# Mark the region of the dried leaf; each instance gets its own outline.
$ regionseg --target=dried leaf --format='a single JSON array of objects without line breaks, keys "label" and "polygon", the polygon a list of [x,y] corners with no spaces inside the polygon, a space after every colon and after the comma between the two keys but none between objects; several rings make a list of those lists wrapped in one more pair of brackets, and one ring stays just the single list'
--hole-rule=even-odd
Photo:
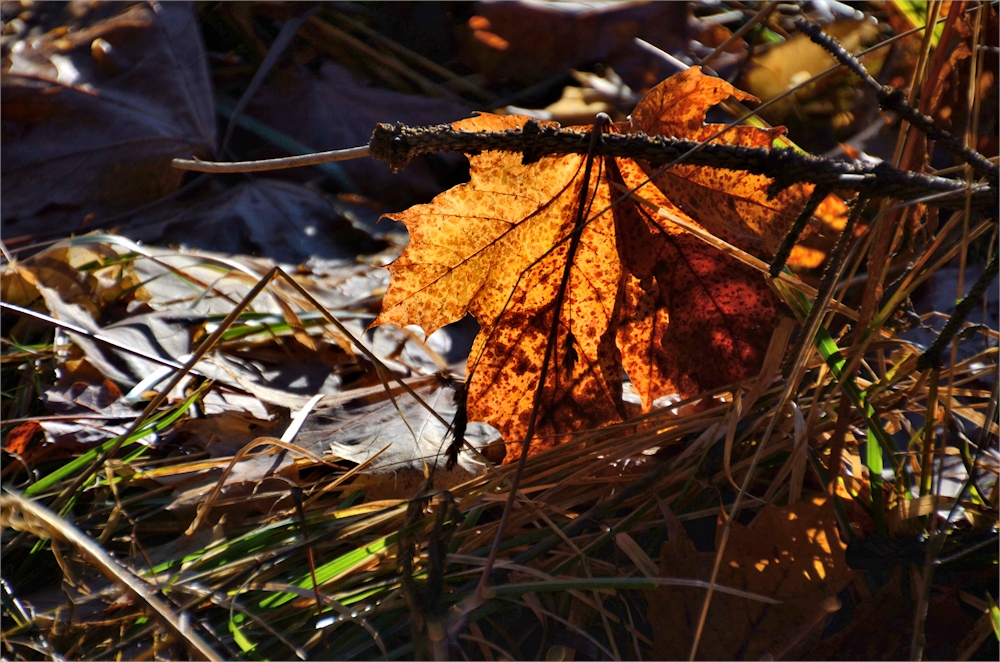
[{"label": "dried leaf", "polygon": [[[122,399],[121,392],[113,382],[105,379],[99,383],[72,381],[64,386],[57,385],[43,390],[41,399],[47,410],[56,415],[25,423],[8,433],[3,449],[15,456],[15,461],[4,471],[18,471],[22,464],[31,467],[41,462],[49,462],[73,456],[125,433],[129,423],[139,415],[139,410],[131,407]],[[142,439],[140,443],[152,443],[157,437],[151,433]],[[36,439],[39,433],[43,433],[42,439]]]},{"label": "dried leaf", "polygon": [[337,207],[327,196],[298,184],[268,179],[258,179],[240,184],[207,199],[175,204],[144,219],[141,227],[127,230],[128,237],[162,245],[176,244],[236,254],[249,254],[269,257],[282,264],[298,264],[312,257],[355,261],[358,255],[374,254],[386,247],[385,242],[374,240],[369,233],[338,213]]},{"label": "dried leaf", "polygon": [[[674,392],[691,395],[757,374],[777,318],[779,303],[762,276],[630,200],[618,201],[620,187],[640,188],[650,168],[624,158],[596,159],[589,182],[584,177],[586,156],[546,157],[526,165],[518,153],[486,152],[471,157],[471,180],[440,195],[431,202],[388,217],[406,224],[412,241],[390,268],[391,282],[375,324],[417,324],[429,332],[471,313],[482,325],[468,362],[470,420],[486,421],[499,428],[508,445],[507,462],[517,458],[523,438],[533,432],[532,453],[555,444],[567,433],[623,420],[622,369],[629,374],[647,410],[659,396]],[[765,196],[770,180],[733,171],[686,166],[671,170],[639,193],[664,209],[761,255],[775,249],[804,203],[804,190],[788,192],[771,201]],[[730,96],[750,97],[694,68],[661,84],[639,103],[628,129],[702,140],[717,129],[703,124],[707,108]],[[527,117],[483,115],[451,125],[458,131],[497,131],[521,128]],[[741,127],[732,136],[741,145],[769,146],[782,129],[766,131]],[[575,253],[570,257],[571,238],[578,215],[583,223]],[[561,287],[565,294],[554,336],[553,318]]]},{"label": "dried leaf", "polygon": [[27,452],[32,442],[37,435],[42,432],[42,428],[37,421],[29,421],[19,425],[11,430],[7,435],[4,441],[3,448],[4,451],[13,455],[22,455]]},{"label": "dried leaf", "polygon": [[[782,600],[780,605],[768,605],[721,593],[713,595],[698,654],[701,659],[758,659],[769,653],[778,657],[810,629],[822,630],[822,622],[832,606],[831,599],[850,583],[853,573],[847,566],[832,503],[823,498],[799,501],[794,506],[779,508],[768,504],[750,528],[734,522],[716,583]],[[658,659],[685,659],[688,655],[704,598],[705,590],[682,587],[662,587],[656,589],[650,599],[648,616],[654,632],[653,656]],[[665,577],[709,580],[715,552],[697,552],[681,526],[671,527],[671,539],[662,547],[660,568]],[[721,535],[721,523],[716,534]]]},{"label": "dried leaf", "polygon": [[560,99],[544,108],[536,110],[507,106],[498,114],[519,114],[564,124],[586,124],[594,122],[597,115],[602,112],[613,114],[617,106],[632,105],[639,99],[632,91],[610,67],[606,67],[601,77],[594,73],[573,71],[571,73],[580,86],[568,86],[564,88]]},{"label": "dried leaf", "polygon": [[[411,472],[423,476],[424,467],[438,466],[438,475],[443,474],[444,452],[450,442],[446,426],[396,384],[388,392],[380,386],[345,393],[319,405],[305,423],[296,438],[297,445],[318,455],[329,455],[360,464],[374,457],[365,473],[394,475],[398,472]],[[451,422],[455,415],[455,385],[439,376],[431,376],[408,381],[419,397],[446,421]],[[465,437],[466,441],[489,457],[494,454],[486,448],[500,438],[496,431],[480,422],[468,425]],[[482,472],[482,464],[466,448],[459,454],[458,473],[466,479]]]},{"label": "dried leaf", "polygon": [[[387,217],[406,223],[412,242],[389,268],[393,278],[376,323],[418,324],[429,333],[471,312],[483,328],[470,354],[469,417],[496,425],[508,442],[525,437],[552,323],[554,299],[562,281],[569,245],[565,240],[572,230],[581,193],[584,156],[570,155],[522,165],[520,155],[490,152],[472,158],[472,181],[439,195],[433,202]],[[551,436],[619,420],[620,370],[601,342],[611,323],[620,274],[616,259],[611,214],[605,213],[585,228],[570,273],[560,332],[552,352],[552,369],[547,376],[536,431],[541,438]],[[523,126],[527,117],[485,115],[452,125],[459,130],[501,130]],[[610,186],[595,176],[587,193],[587,209],[604,210],[610,205]]]},{"label": "dried leaf", "polygon": [[[473,70],[493,80],[508,79],[531,85],[570,69],[582,69],[594,62],[613,67],[634,86],[647,87],[661,79],[662,60],[649,55],[636,44],[636,38],[642,39],[668,52],[678,52],[687,48],[689,7],[682,3],[611,4],[513,2],[477,3],[476,14],[467,21],[468,33],[458,57]],[[649,80],[644,79],[650,74],[657,76]]]},{"label": "dried leaf", "polygon": [[184,4],[164,3],[150,6],[135,5],[106,20],[68,32],[58,29],[12,50],[11,67],[2,77],[2,98],[4,156],[2,170],[3,219],[5,234],[36,233],[79,228],[87,213],[115,213],[150,202],[177,188],[185,174],[169,165],[173,157],[206,154],[215,144],[215,123],[213,103],[205,55],[194,9]]},{"label": "dried leaf", "polygon": [[64,302],[83,306],[93,317],[99,317],[102,307],[115,301],[123,305],[135,299],[144,300],[148,295],[136,275],[115,250],[105,244],[93,243],[85,245],[56,245],[22,262],[14,261],[2,272],[2,300],[24,307],[36,305],[41,297],[39,288],[44,287],[55,291]]},{"label": "dried leaf", "polygon": [[[769,101],[837,63],[825,49],[812,42],[805,34],[796,34],[780,44],[776,44],[751,59],[742,78],[746,88],[764,101]],[[858,53],[864,44],[871,42],[879,33],[878,23],[866,20],[842,19],[823,26],[824,32],[838,40],[849,52]],[[801,107],[802,103],[843,82],[844,76],[833,75],[799,88],[792,96],[776,103],[768,109],[769,116],[781,118]]]}]

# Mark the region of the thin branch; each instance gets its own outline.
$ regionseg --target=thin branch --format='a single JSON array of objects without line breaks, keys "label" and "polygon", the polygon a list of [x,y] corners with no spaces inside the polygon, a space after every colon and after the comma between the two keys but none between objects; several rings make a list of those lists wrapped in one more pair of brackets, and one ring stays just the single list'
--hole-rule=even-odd
[{"label": "thin branch", "polygon": [[790,375],[801,352],[812,343],[828,310],[835,286],[843,275],[843,265],[854,233],[853,231],[870,199],[870,192],[859,196],[853,202],[853,206],[846,224],[836,244],[832,250],[815,299],[794,347],[787,355],[783,371],[784,375]]},{"label": "thin branch", "polygon": [[172,166],[177,169],[213,173],[233,173],[254,172],[285,169],[364,158],[370,155],[368,146],[358,147],[296,156],[254,161],[228,162],[218,162],[204,161],[197,159],[173,159]]},{"label": "thin branch", "polygon": [[782,271],[796,243],[816,209],[830,193],[830,189],[823,186],[816,186],[799,215],[786,235],[771,264],[769,271],[772,278],[777,278]]},{"label": "thin branch", "polygon": [[[639,134],[605,134],[598,149],[600,155],[639,159],[655,168],[686,155],[685,163],[689,165],[734,169],[766,176],[775,180],[768,193],[773,195],[796,183],[811,183],[841,191],[860,191],[872,188],[882,197],[904,200],[942,193],[936,204],[941,207],[963,208],[968,192],[973,209],[995,211],[997,204],[996,186],[977,184],[969,187],[962,181],[898,170],[887,163],[861,164],[824,158],[782,149],[773,150],[721,144],[708,144],[661,136]],[[378,124],[368,145],[372,157],[389,163],[394,170],[402,170],[412,158],[425,153],[446,152],[473,154],[491,150],[522,152],[527,162],[549,155],[564,154],[587,154],[590,133],[544,125],[531,119],[522,129],[493,132],[461,132],[448,125],[421,127]]]},{"label": "thin branch", "polygon": [[941,355],[944,349],[959,330],[977,302],[981,300],[991,282],[998,275],[998,253],[995,251],[986,269],[972,287],[967,295],[957,304],[956,309],[935,341],[919,358],[917,364],[918,370],[941,367]]},{"label": "thin branch", "polygon": [[[811,183],[841,191],[860,191],[873,186],[882,197],[904,200],[933,196],[937,207],[962,208],[968,191],[973,209],[996,212],[997,192],[994,186],[978,184],[968,187],[963,181],[898,170],[887,164],[860,164],[797,153],[791,150],[772,150],[721,144],[707,144],[667,137],[652,137],[640,134],[606,134],[598,148],[600,155],[640,159],[655,167],[683,157],[691,165],[742,170],[774,179],[771,194],[798,183]],[[555,154],[587,154],[589,134],[574,130],[545,126],[532,119],[521,129],[496,132],[460,132],[448,125],[424,127],[378,124],[368,146],[267,160],[224,163],[196,160],[174,159],[173,166],[180,169],[216,173],[254,172],[291,168],[370,157],[388,162],[394,170],[404,169],[411,159],[422,154],[441,152],[473,154],[490,150],[521,152],[529,160]]]},{"label": "thin branch", "polygon": [[923,114],[909,104],[902,92],[891,87],[882,85],[868,73],[861,63],[833,38],[824,33],[819,25],[800,18],[795,21],[795,26],[814,42],[825,49],[875,91],[880,105],[883,109],[897,113],[912,125],[966,162],[982,175],[988,176],[995,185],[1000,175],[1000,169],[981,154],[965,146],[957,137],[935,125],[933,118]]}]

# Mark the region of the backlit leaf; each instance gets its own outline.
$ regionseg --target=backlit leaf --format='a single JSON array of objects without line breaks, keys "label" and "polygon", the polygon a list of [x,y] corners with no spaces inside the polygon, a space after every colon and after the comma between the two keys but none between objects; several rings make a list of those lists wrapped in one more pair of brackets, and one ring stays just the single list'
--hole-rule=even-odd
[{"label": "backlit leaf", "polygon": [[[405,223],[411,234],[410,244],[390,267],[393,279],[376,323],[418,324],[428,333],[471,312],[483,328],[471,352],[468,408],[470,418],[495,424],[508,441],[522,438],[527,430],[553,317],[554,300],[563,277],[570,243],[564,241],[572,231],[580,199],[585,157],[575,155],[545,158],[526,166],[517,154],[490,152],[471,158],[472,181],[439,195],[433,202],[388,217]],[[560,326],[542,396],[537,434],[546,436],[618,421],[622,369],[600,344],[611,325],[620,274],[616,258],[611,213],[604,213],[585,227],[570,272]],[[484,115],[452,125],[459,130],[503,130],[523,126],[528,117]],[[587,209],[606,210],[610,203],[609,184],[594,177],[587,193]]]},{"label": "backlit leaf", "polygon": [[[491,151],[471,156],[471,181],[439,195],[431,202],[388,217],[406,224],[411,242],[390,268],[391,282],[376,323],[417,324],[428,333],[471,313],[482,326],[468,361],[468,418],[496,425],[508,445],[507,463],[519,457],[522,440],[531,436],[531,453],[553,445],[568,433],[623,421],[622,374],[627,372],[648,411],[654,399],[673,392],[689,396],[756,375],[779,314],[780,303],[762,275],[620,193],[628,188],[666,211],[762,257],[772,254],[803,206],[809,191],[800,187],[768,200],[769,179],[736,171],[677,165],[647,185],[652,168],[628,158],[596,157],[588,179],[585,155],[549,156],[527,165],[520,154]],[[704,124],[706,110],[728,97],[753,98],[724,82],[693,69],[662,82],[639,103],[629,123],[607,129],[705,140],[720,127]],[[457,131],[502,131],[523,128],[528,117],[483,115],[451,125]],[[724,134],[722,141],[767,148],[783,131],[738,127]],[[582,141],[592,129],[580,126]]]},{"label": "backlit leaf", "polygon": [[[619,253],[626,270],[617,340],[625,370],[642,398],[644,410],[658,397],[672,393],[689,395],[745,379],[757,373],[779,314],[779,300],[760,274],[734,258],[724,254],[642,206],[625,204],[615,207]],[[643,197],[683,218],[685,214],[651,186],[642,187]],[[627,188],[637,188],[645,179],[636,164],[622,160],[622,175]]]}]

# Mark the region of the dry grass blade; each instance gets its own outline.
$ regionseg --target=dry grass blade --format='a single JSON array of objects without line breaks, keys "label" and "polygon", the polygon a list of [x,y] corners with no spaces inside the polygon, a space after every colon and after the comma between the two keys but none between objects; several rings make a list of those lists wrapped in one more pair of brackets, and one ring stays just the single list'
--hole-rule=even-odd
[{"label": "dry grass blade", "polygon": [[115,349],[176,370],[184,370],[183,364],[148,353],[121,343],[68,322],[56,319],[47,315],[12,304],[5,302],[0,302],[0,306],[25,317],[29,317],[49,325],[79,334]]},{"label": "dry grass blade", "polygon": [[235,455],[227,466],[213,489],[203,504],[198,510],[198,514],[186,532],[186,535],[192,535],[201,527],[209,513],[219,493],[223,488],[230,473],[237,464],[247,456],[253,449],[266,445],[276,446],[275,452],[279,448],[289,452],[300,454],[308,458],[318,465],[326,464],[324,460],[292,444],[278,439],[263,437],[250,442]]},{"label": "dry grass blade", "polygon": [[4,487],[0,503],[3,509],[4,525],[30,533],[41,538],[50,536],[71,544],[85,556],[109,580],[122,586],[150,611],[179,641],[184,643],[191,655],[196,659],[219,661],[223,659],[191,628],[190,619],[186,614],[177,614],[171,607],[155,596],[148,586],[131,572],[112,559],[104,549],[73,526],[48,509],[24,497],[14,490]]}]

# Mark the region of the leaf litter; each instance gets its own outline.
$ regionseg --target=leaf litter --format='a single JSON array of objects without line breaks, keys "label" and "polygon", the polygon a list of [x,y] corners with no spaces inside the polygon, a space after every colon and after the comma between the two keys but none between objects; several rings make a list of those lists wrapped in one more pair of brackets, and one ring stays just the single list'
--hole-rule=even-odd
[{"label": "leaf litter", "polygon": [[[128,447],[77,492],[65,516],[164,594],[226,656],[346,658],[413,654],[412,644],[448,623],[444,609],[467,592],[492,544],[510,475],[503,440],[517,427],[468,422],[456,471],[440,470],[457,403],[504,395],[496,386],[476,382],[480,369],[530,395],[530,374],[502,375],[532,356],[553,317],[536,313],[520,354],[490,356],[486,336],[518,328],[506,302],[545,307],[573,221],[544,228],[546,198],[520,202],[538,209],[485,264],[529,266],[483,289],[485,301],[410,306],[406,313],[433,323],[419,327],[369,326],[378,314],[388,278],[377,267],[399,254],[391,231],[373,240],[343,214],[346,198],[332,199],[326,181],[296,177],[297,184],[256,178],[205,187],[135,215],[129,235],[200,248],[158,249],[113,236],[84,237],[6,266],[2,300],[54,318],[63,328],[40,337],[41,322],[4,311],[5,338],[49,342],[5,346],[4,366],[20,366],[15,395],[4,394],[5,417],[18,416],[4,440],[11,457],[22,455],[39,482],[34,497],[49,500],[69,483],[60,452],[96,458],[93,449],[122,433],[173,371],[165,362],[182,362],[278,261],[336,321],[331,324],[301,292],[277,278],[229,328],[217,346],[168,397],[162,424],[142,428],[144,445]],[[879,590],[878,570],[848,570],[844,544],[880,540],[876,495],[885,496],[891,537],[909,540],[933,511],[932,496],[906,493],[905,477],[874,489],[867,470],[872,444],[856,411],[843,441],[847,473],[832,499],[823,495],[827,452],[836,434],[838,392],[825,365],[813,358],[790,414],[780,403],[778,386],[753,382],[777,319],[790,313],[760,274],[671,225],[681,215],[753,256],[768,258],[785,234],[759,220],[775,212],[789,223],[809,191],[786,190],[787,208],[761,195],[768,182],[679,167],[587,225],[569,284],[567,329],[553,349],[558,374],[544,398],[569,406],[548,416],[549,432],[527,463],[497,569],[510,580],[496,584],[498,613],[473,616],[450,650],[511,656],[688,654],[714,555],[693,550],[680,525],[725,512],[769,421],[778,418],[748,488],[766,499],[738,518],[723,556],[698,655],[748,659],[763,653],[805,658],[905,656],[919,592],[903,578],[914,566],[904,566]],[[44,636],[4,625],[5,645],[87,651],[84,656],[145,655],[153,627],[141,624],[142,608],[99,580],[58,542],[34,560],[13,548],[11,577],[65,576],[82,620],[62,624],[56,611],[27,616]],[[957,386],[940,396],[943,430],[986,447],[986,457],[954,454],[946,472],[976,477],[986,503],[960,498],[962,516],[952,553],[970,530],[989,529],[996,493],[984,407],[991,387],[976,376],[997,359],[988,347],[940,373]],[[860,378],[874,383],[870,403],[916,458],[927,393],[920,374],[905,362],[920,349],[906,340],[884,337],[865,358]],[[538,184],[566,211],[578,204],[582,158],[552,159],[554,183],[515,156],[474,155],[471,189],[498,190],[476,179],[477,163],[501,166],[515,189]],[[940,642],[971,629],[968,604],[986,605],[978,584],[966,582],[929,597],[928,641]],[[586,190],[593,216],[654,172],[639,163],[601,163]],[[844,204],[831,197],[791,261],[801,273],[822,263],[843,223]],[[648,131],[712,132],[702,113],[680,130],[646,105],[632,115]],[[707,338],[743,361],[712,362],[676,348]],[[438,246],[434,258],[446,264],[453,246],[488,246],[488,240],[463,223],[454,244]],[[442,325],[444,317],[463,317],[465,306],[486,321],[470,355],[474,325]],[[483,116],[459,126],[524,126],[524,118]],[[769,144],[776,131],[730,130],[751,144]],[[496,205],[484,220],[520,221],[518,207]],[[781,606],[730,595],[731,588],[783,599]],[[958,649],[928,648],[928,656],[946,657],[979,647],[971,638]],[[680,39],[690,38],[697,22],[715,10],[697,7]],[[469,392],[460,391],[464,359],[482,350],[486,359],[468,362]],[[4,594],[44,604],[18,583],[9,594],[5,569]],[[624,64],[629,86],[644,91],[660,78],[642,81]],[[4,482],[27,475],[5,461]],[[167,639],[160,650],[181,658],[185,650]],[[500,402],[512,422],[525,406]],[[411,586],[399,580],[400,567],[413,569]],[[337,245],[345,232],[363,247]],[[621,51],[635,66],[635,43]],[[430,629],[409,631],[408,617]],[[716,310],[702,321],[689,311]],[[5,523],[17,514],[5,500]],[[86,205],[73,207],[74,228]],[[125,344],[157,361],[122,351]],[[661,109],[684,106],[667,98]]]},{"label": "leaf litter", "polygon": [[80,227],[88,214],[107,215],[149,203],[179,188],[184,175],[169,166],[172,157],[210,153],[216,140],[211,84],[195,12],[188,6],[169,3],[149,6],[135,5],[91,24],[87,18],[70,33],[59,27],[41,36],[21,41],[5,53],[3,64],[4,165],[2,185],[5,235],[44,234]]},{"label": "leaf litter", "polygon": [[[767,654],[779,659],[785,651],[771,648],[778,642],[794,642],[811,634],[810,630],[820,629],[828,613],[838,610],[837,595],[852,581],[853,575],[844,558],[845,545],[841,541],[832,504],[827,499],[818,498],[786,507],[766,505],[750,526],[735,524],[720,567],[719,583],[780,599],[781,605],[761,604],[720,595],[713,599],[701,654],[710,659],[758,659]],[[701,591],[663,588],[656,591],[667,594],[651,598],[649,617],[656,633],[651,652],[656,659],[682,659],[688,652],[704,597]],[[675,515],[669,539],[662,547],[660,566],[669,576],[708,578],[715,556],[715,552],[697,552]]]}]

